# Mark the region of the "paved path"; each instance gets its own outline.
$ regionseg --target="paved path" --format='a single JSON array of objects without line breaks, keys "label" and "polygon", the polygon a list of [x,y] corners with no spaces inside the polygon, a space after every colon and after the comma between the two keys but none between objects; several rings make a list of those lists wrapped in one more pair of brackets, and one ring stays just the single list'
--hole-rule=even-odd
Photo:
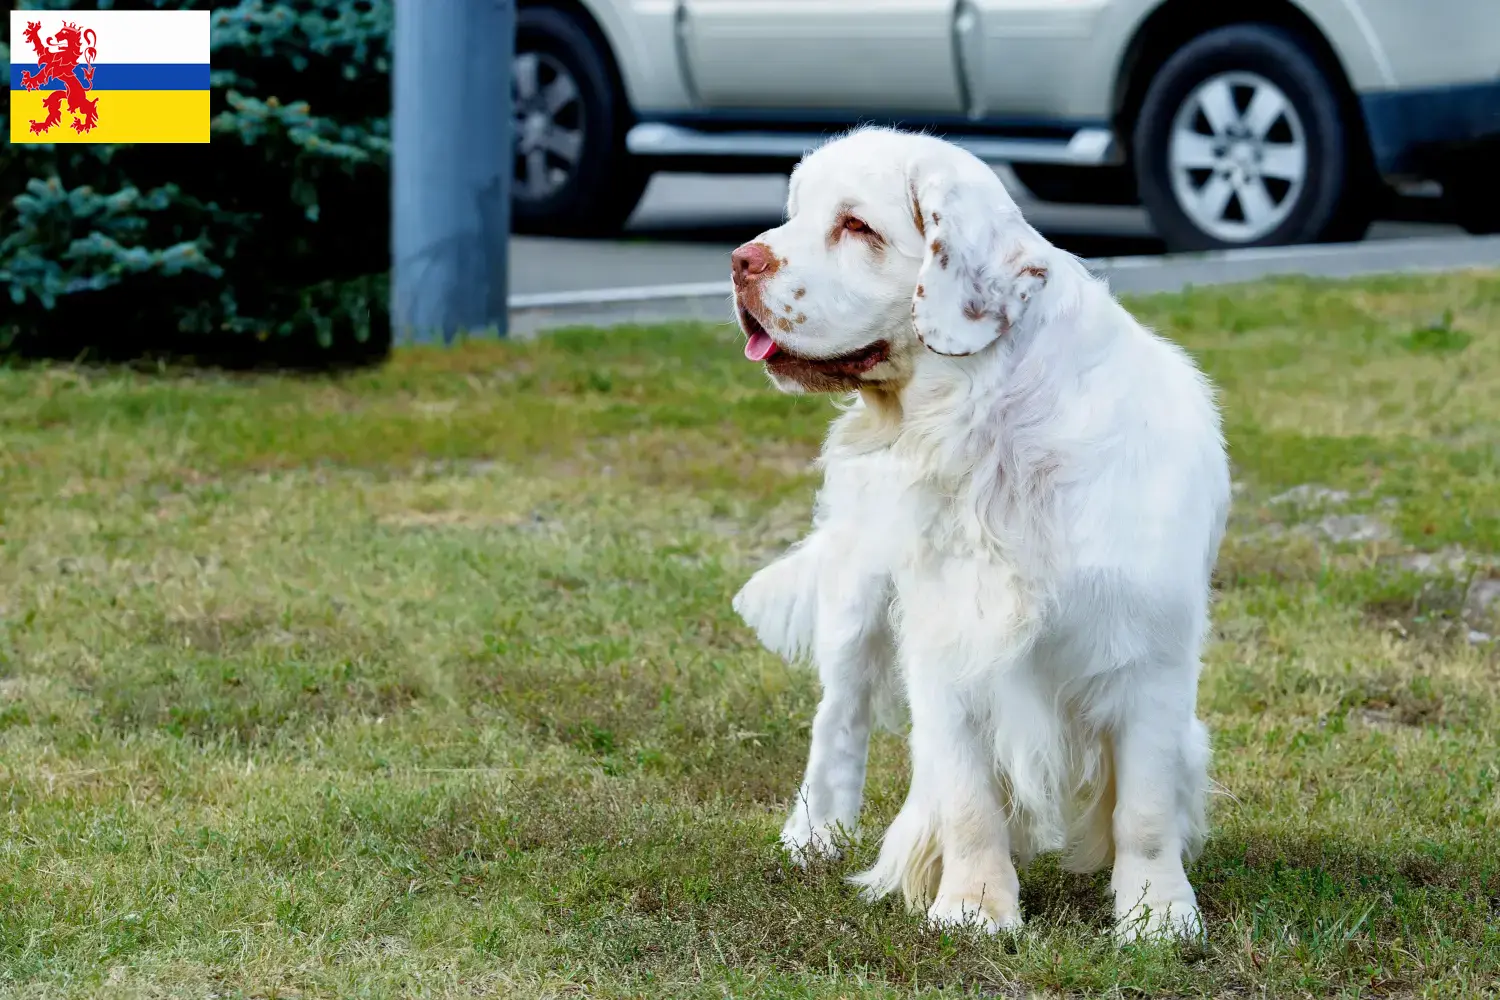
[{"label": "paved path", "polygon": [[[668,175],[655,178],[628,228],[629,239],[618,241],[589,241],[517,237],[512,246],[511,295],[722,281],[728,278],[727,255],[738,243],[779,222],[785,194],[784,176],[736,176]],[[1034,202],[1002,171],[1026,214],[1049,239],[1079,255],[1092,258],[1159,254],[1162,250],[1141,209],[1051,205]],[[1371,229],[1371,241],[1461,234],[1456,227],[1409,222],[1381,222]]]}]

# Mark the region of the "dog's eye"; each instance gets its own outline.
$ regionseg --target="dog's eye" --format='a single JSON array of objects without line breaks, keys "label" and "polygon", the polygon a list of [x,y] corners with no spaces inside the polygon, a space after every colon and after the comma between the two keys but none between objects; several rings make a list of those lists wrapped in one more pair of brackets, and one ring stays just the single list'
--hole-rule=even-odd
[{"label": "dog's eye", "polygon": [[862,220],[853,216],[846,216],[844,223],[844,229],[849,232],[858,234],[871,232],[870,227]]}]

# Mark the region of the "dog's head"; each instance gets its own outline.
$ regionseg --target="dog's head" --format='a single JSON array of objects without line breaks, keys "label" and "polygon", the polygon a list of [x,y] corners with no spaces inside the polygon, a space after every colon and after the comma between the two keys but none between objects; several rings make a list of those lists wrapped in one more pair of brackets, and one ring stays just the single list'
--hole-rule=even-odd
[{"label": "dog's head", "polygon": [[848,391],[868,384],[904,384],[927,352],[953,357],[979,354],[1021,324],[1028,305],[1047,283],[1051,247],[1030,227],[992,169],[961,148],[931,137],[882,129],[863,129],[824,145],[801,161],[791,178],[785,223],[735,250],[732,265],[738,318],[747,338],[745,356],[764,363],[776,384],[785,391]]}]

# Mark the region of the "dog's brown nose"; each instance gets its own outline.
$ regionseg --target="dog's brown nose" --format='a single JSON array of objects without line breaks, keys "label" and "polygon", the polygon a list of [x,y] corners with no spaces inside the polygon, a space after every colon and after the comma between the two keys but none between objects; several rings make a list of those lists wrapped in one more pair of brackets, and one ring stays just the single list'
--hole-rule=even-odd
[{"label": "dog's brown nose", "polygon": [[743,281],[757,277],[767,272],[774,257],[764,243],[750,242],[739,247],[731,255],[733,277],[738,281]]}]

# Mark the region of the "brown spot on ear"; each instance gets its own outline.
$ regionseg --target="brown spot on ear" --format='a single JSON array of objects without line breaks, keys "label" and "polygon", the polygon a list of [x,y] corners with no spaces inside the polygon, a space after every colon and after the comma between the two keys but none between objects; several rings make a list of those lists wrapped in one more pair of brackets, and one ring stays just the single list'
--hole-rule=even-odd
[{"label": "brown spot on ear", "polygon": [[777,328],[783,332],[790,332],[793,328],[793,323],[788,319],[784,317],[779,317],[774,321]]},{"label": "brown spot on ear", "polygon": [[914,223],[920,235],[925,236],[926,229],[925,225],[925,221],[920,203],[918,199],[917,189],[914,182],[910,184],[911,204]]},{"label": "brown spot on ear", "polygon": [[921,298],[925,297],[925,289],[923,285],[919,284],[915,290],[915,295],[917,298]]},{"label": "brown spot on ear", "polygon": [[949,254],[945,244],[940,240],[934,240],[929,248],[933,254],[938,260],[941,268],[947,269],[949,262]]},{"label": "brown spot on ear", "polygon": [[784,307],[784,311],[789,314],[793,311],[793,306],[787,303]]},{"label": "brown spot on ear", "polygon": [[804,313],[800,313],[795,317],[795,322],[800,325],[805,323],[807,319],[806,315]]},{"label": "brown spot on ear", "polygon": [[971,299],[966,301],[964,305],[963,312],[964,318],[974,321],[978,321],[984,318],[988,315],[980,301]]},{"label": "brown spot on ear", "polygon": [[936,209],[932,213],[932,219],[935,224],[941,224],[941,217],[940,213]]},{"label": "brown spot on ear", "polygon": [[794,298],[799,299],[803,298],[806,294],[807,290],[804,286],[804,288],[798,288],[794,294]]}]

